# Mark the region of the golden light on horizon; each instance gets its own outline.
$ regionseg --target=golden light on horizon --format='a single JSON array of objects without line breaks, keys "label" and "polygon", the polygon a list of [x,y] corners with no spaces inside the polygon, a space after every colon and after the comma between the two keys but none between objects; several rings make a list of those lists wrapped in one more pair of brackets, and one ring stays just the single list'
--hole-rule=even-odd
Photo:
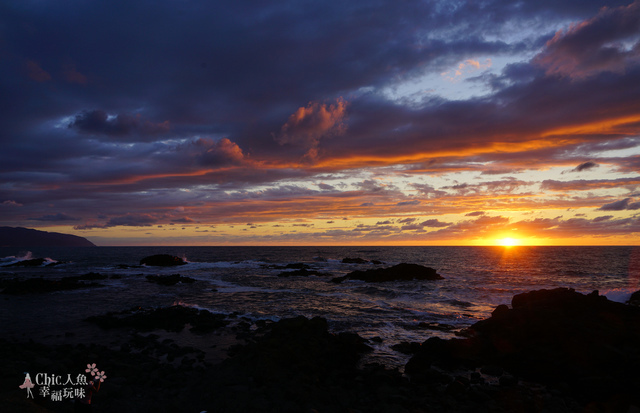
[{"label": "golden light on horizon", "polygon": [[505,238],[499,239],[496,241],[498,245],[506,247],[511,247],[519,245],[521,243],[519,239],[511,238],[512,237],[507,237]]}]

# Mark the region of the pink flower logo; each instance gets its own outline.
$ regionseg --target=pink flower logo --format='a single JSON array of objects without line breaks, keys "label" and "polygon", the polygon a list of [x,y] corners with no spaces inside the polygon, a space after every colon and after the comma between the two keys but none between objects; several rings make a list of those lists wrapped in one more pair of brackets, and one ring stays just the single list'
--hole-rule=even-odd
[{"label": "pink flower logo", "polygon": [[97,373],[94,378],[96,379],[94,380],[99,380],[100,382],[104,382],[104,381],[107,377],[104,371],[101,371]]},{"label": "pink flower logo", "polygon": [[90,373],[92,376],[99,372],[98,371],[98,370],[95,363],[91,364],[87,364],[87,369],[85,369],[85,372]]}]

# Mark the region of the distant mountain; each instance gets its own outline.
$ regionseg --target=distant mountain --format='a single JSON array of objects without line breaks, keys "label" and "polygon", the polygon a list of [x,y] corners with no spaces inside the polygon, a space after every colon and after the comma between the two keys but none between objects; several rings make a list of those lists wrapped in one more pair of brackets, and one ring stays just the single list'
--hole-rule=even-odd
[{"label": "distant mountain", "polygon": [[49,232],[19,227],[0,227],[0,247],[51,247],[53,246],[74,247],[97,246],[85,238],[73,235],[53,232]]}]

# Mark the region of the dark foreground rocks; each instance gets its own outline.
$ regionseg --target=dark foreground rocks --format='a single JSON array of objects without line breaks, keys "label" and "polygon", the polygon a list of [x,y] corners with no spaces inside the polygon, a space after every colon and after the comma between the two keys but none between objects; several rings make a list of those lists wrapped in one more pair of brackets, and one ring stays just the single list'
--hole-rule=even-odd
[{"label": "dark foreground rocks", "polygon": [[[406,374],[373,363],[362,365],[364,355],[370,350],[365,340],[352,333],[331,333],[325,319],[299,317],[272,323],[245,323],[246,344],[234,347],[230,357],[216,365],[208,365],[197,350],[177,347],[153,337],[135,335],[131,342],[115,348],[102,345],[44,346],[34,343],[11,343],[0,340],[0,406],[16,406],[2,411],[28,411],[23,390],[17,388],[27,371],[69,373],[84,369],[87,363],[95,363],[107,372],[108,378],[94,400],[94,411],[141,412],[412,412],[632,412],[638,410],[639,308],[610,302],[597,294],[583,295],[570,290],[560,289],[549,291],[537,291],[513,297],[512,308],[500,305],[489,319],[479,322],[467,331],[467,338],[450,340],[430,339],[418,346],[407,344],[406,353],[417,353],[405,367]],[[193,323],[198,310],[176,306],[167,311],[134,309],[103,320],[117,327],[179,329]],[[49,411],[71,412],[71,406],[58,402],[41,403]],[[215,330],[207,336],[215,343]]]},{"label": "dark foreground rocks", "polygon": [[388,268],[379,268],[363,271],[354,271],[342,277],[333,278],[331,282],[339,283],[346,280],[361,280],[369,282],[380,282],[406,280],[437,280],[444,279],[432,268],[414,264],[402,263]]},{"label": "dark foreground rocks", "polygon": [[34,258],[36,259],[31,259],[19,261],[11,264],[6,265],[3,267],[50,267],[62,264],[65,262],[55,261],[51,261],[45,258]]},{"label": "dark foreground rocks", "polygon": [[156,254],[158,255],[149,256],[144,258],[140,261],[140,265],[155,266],[172,266],[183,265],[187,264],[183,259],[179,257],[166,254]]},{"label": "dark foreground rocks", "polygon": [[149,331],[157,329],[163,329],[167,331],[179,332],[183,330],[188,323],[191,327],[191,331],[198,333],[210,332],[216,329],[227,325],[226,316],[219,314],[214,314],[206,310],[201,310],[193,308],[178,305],[174,306],[161,308],[146,308],[136,307],[132,309],[120,312],[111,312],[104,315],[87,317],[86,321],[93,323],[104,329],[121,328],[133,328],[139,331]]},{"label": "dark foreground rocks", "polygon": [[559,288],[552,290],[541,290],[517,295],[512,298],[512,309],[504,305],[497,307],[491,318],[478,322],[465,332],[466,339],[442,340],[434,337],[422,343],[421,348],[406,366],[406,372],[415,378],[430,374],[433,366],[446,369],[477,369],[488,365],[497,366],[509,373],[511,382],[521,379],[543,384],[573,397],[583,406],[590,406],[598,411],[626,411],[632,405],[640,407],[640,344],[640,308],[610,301],[596,291],[587,295],[580,294],[571,289]]},{"label": "dark foreground rocks", "polygon": [[640,307],[640,291],[635,291],[630,297],[630,298],[627,303],[630,305]]}]

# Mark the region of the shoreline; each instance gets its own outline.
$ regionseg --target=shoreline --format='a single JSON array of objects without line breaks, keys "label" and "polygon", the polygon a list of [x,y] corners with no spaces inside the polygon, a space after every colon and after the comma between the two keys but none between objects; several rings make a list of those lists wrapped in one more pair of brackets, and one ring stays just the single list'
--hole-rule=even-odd
[{"label": "shoreline", "polygon": [[[404,374],[376,363],[362,364],[362,356],[370,350],[370,343],[353,333],[330,333],[325,319],[297,317],[258,325],[242,319],[202,334],[192,333],[188,323],[178,333],[152,328],[145,332],[135,328],[112,327],[100,339],[91,343],[83,342],[84,337],[54,333],[49,343],[0,340],[2,363],[5,367],[0,390],[0,401],[11,411],[65,412],[73,409],[71,401],[51,401],[37,395],[35,401],[26,398],[18,386],[24,371],[64,374],[80,370],[88,363],[96,363],[106,371],[107,377],[100,392],[94,396],[94,412],[180,411],[190,412],[291,411],[327,412],[332,411],[386,412],[473,411],[503,412],[512,411],[625,411],[640,406],[638,396],[628,392],[629,387],[607,381],[615,380],[616,366],[600,366],[597,356],[589,364],[564,364],[565,377],[559,380],[545,379],[546,370],[537,371],[538,380],[533,380],[518,359],[548,357],[551,370],[554,357],[564,357],[561,349],[541,342],[521,353],[497,353],[486,344],[497,338],[512,340],[521,332],[506,336],[502,331],[513,321],[528,313],[543,331],[556,334],[553,325],[538,322],[536,317],[548,310],[555,315],[560,304],[571,317],[587,308],[597,307],[634,325],[640,321],[640,308],[611,302],[596,293],[585,295],[565,289],[535,291],[514,297],[513,308],[500,305],[489,319],[479,322],[466,332],[467,337],[448,340],[431,339],[417,346]],[[628,347],[638,342],[638,331],[617,331],[623,327],[614,325],[606,334],[626,337],[625,371],[636,371],[640,364],[640,350]],[[599,391],[590,395],[580,391],[569,378],[582,371],[576,380]],[[611,344],[600,337],[594,351],[606,349]],[[616,363],[607,353],[604,360]],[[535,352],[547,348],[540,355]]]}]

